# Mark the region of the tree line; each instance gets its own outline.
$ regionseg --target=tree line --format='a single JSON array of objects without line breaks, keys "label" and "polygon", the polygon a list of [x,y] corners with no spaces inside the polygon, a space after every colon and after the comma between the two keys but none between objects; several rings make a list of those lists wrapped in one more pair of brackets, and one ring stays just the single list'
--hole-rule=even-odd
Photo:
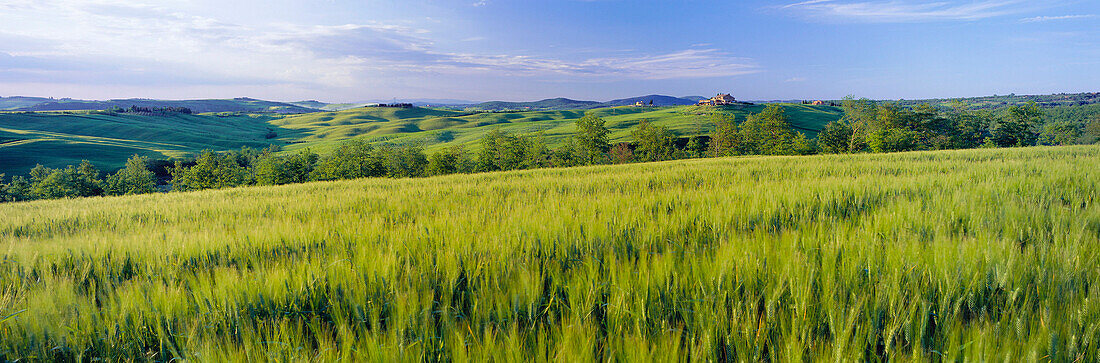
[{"label": "tree line", "polygon": [[957,102],[947,109],[940,109],[924,104],[909,109],[895,104],[877,104],[869,100],[848,98],[843,101],[844,117],[840,120],[826,125],[817,137],[817,146],[820,152],[829,153],[888,152],[924,150],[961,149],[984,147],[1017,147],[1043,145],[1093,144],[1100,140],[1100,116],[1084,122],[1059,119],[1044,123],[1046,112],[1034,102],[1025,105],[1013,106],[995,112],[988,110],[971,110],[963,103]]},{"label": "tree line", "polygon": [[9,201],[150,193],[162,190],[187,191],[254,185],[273,185],[375,177],[406,178],[453,174],[671,160],[675,159],[745,155],[803,155],[819,153],[853,153],[1095,143],[1100,137],[1100,117],[1088,122],[1042,122],[1043,110],[1034,104],[1012,107],[998,114],[988,111],[972,111],[959,104],[945,111],[926,105],[910,108],[851,98],[843,100],[844,118],[826,125],[815,140],[796,130],[781,106],[771,105],[739,122],[734,116],[718,112],[709,116],[714,129],[708,134],[679,138],[668,128],[643,120],[631,130],[632,142],[611,143],[605,120],[591,112],[575,122],[576,131],[561,147],[550,148],[542,134],[520,135],[493,129],[480,139],[481,148],[472,154],[459,145],[428,154],[419,144],[375,146],[359,140],[346,141],[324,156],[308,150],[281,156],[275,146],[260,150],[248,148],[227,152],[203,151],[193,160],[179,160],[167,166],[168,185],[160,188],[157,175],[151,170],[152,161],[134,155],[120,171],[104,175],[89,162],[56,170],[39,165],[26,176],[16,176],[8,180],[0,173],[0,201]]}]

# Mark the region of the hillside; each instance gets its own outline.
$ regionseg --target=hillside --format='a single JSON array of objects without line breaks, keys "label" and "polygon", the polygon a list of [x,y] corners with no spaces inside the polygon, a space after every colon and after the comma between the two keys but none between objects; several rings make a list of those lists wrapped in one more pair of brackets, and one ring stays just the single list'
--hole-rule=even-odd
[{"label": "hillside", "polygon": [[[343,111],[319,112],[296,115],[245,115],[233,113],[214,115],[143,115],[90,112],[16,112],[0,113],[0,173],[11,175],[25,174],[37,164],[58,168],[88,160],[105,171],[121,167],[129,156],[137,154],[156,159],[186,157],[205,149],[222,151],[245,147],[261,148],[271,145],[285,146],[287,152],[307,148],[323,153],[347,139],[392,143],[422,143],[431,151],[458,144],[477,150],[481,136],[494,129],[520,134],[542,133],[547,143],[556,148],[574,133],[574,122],[589,111],[606,118],[612,141],[630,141],[630,129],[643,119],[669,128],[682,137],[709,132],[712,126],[706,113],[717,111],[712,108],[681,107],[663,108],[607,108],[594,110],[507,112],[481,113],[440,109],[362,107]],[[801,105],[784,105],[796,129],[812,137],[827,123],[841,117],[839,108]],[[742,121],[751,113],[759,112],[764,106],[737,106],[724,109]]]},{"label": "hillside", "polygon": [[267,123],[270,118],[266,116],[159,115],[153,116],[126,114],[64,113],[0,113],[0,174],[16,175],[26,173],[38,163],[55,168],[76,164],[85,159],[104,170],[120,168],[131,155],[136,154],[156,159],[185,157],[205,149],[229,150],[247,146],[257,148],[280,142],[265,138],[275,128]]},{"label": "hillside", "polygon": [[[337,112],[319,113],[291,116],[270,121],[281,130],[279,141],[289,144],[288,150],[307,148],[322,152],[349,138],[355,138],[370,142],[409,143],[422,143],[430,150],[455,145],[463,145],[477,150],[479,140],[488,131],[496,129],[515,134],[541,133],[549,145],[557,147],[574,134],[575,121],[589,111],[606,119],[612,142],[630,141],[630,129],[643,120],[668,128],[678,135],[687,136],[708,133],[714,128],[707,113],[718,111],[733,114],[741,122],[750,114],[759,112],[765,107],[761,105],[740,105],[720,109],[691,107],[649,108],[604,108],[592,110],[479,113],[434,109],[361,108]],[[783,105],[795,128],[813,138],[824,125],[841,117],[842,111],[838,108],[825,106]]]},{"label": "hillside", "polygon": [[408,179],[377,179],[136,196],[0,204],[0,244],[5,246],[0,267],[0,357],[5,360],[100,361],[154,360],[253,361],[676,361],[685,358],[720,361],[931,361],[1100,360],[1096,323],[1100,306],[1095,281],[1100,280],[1100,201],[1100,147],[1063,147],[798,157],[729,158]]},{"label": "hillside", "polygon": [[79,110],[106,110],[114,108],[128,108],[132,106],[156,108],[173,107],[181,107],[190,109],[195,113],[239,112],[248,113],[263,113],[286,114],[314,112],[318,109],[284,103],[246,98],[224,99],[189,100],[124,99],[101,101],[95,101],[68,99],[53,99],[18,97],[12,97],[6,98],[0,97],[0,110],[19,111],[56,111]]}]

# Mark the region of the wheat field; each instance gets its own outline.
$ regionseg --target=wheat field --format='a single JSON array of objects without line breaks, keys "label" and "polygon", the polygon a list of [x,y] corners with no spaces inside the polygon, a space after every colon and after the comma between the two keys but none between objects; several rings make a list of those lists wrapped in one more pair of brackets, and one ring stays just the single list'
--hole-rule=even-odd
[{"label": "wheat field", "polygon": [[182,193],[0,204],[0,360],[304,361],[363,360],[386,361],[1006,361],[1098,361],[1100,351],[1100,147],[1065,147],[832,156],[727,158],[406,179],[374,179]]}]

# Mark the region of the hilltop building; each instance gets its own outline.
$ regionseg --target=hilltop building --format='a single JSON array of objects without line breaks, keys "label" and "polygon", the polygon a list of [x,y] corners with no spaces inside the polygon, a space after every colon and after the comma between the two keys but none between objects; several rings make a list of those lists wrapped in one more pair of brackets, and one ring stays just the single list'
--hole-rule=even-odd
[{"label": "hilltop building", "polygon": [[729,105],[737,103],[736,99],[728,93],[726,94],[719,94],[711,99],[699,101],[698,105]]},{"label": "hilltop building", "polygon": [[818,106],[825,105],[825,102],[820,100],[817,100],[812,102],[812,105]]}]

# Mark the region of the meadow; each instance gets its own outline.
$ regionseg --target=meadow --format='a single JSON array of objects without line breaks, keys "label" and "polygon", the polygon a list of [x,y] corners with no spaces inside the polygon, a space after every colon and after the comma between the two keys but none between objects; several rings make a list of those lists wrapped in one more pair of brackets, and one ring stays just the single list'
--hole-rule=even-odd
[{"label": "meadow", "polygon": [[0,264],[0,360],[240,360],[517,361],[678,360],[689,361],[1100,361],[1100,169],[1100,146],[1075,146],[874,154],[696,159],[656,163],[518,171],[410,179],[370,179],[177,193],[0,204],[0,241],[6,248]]}]

